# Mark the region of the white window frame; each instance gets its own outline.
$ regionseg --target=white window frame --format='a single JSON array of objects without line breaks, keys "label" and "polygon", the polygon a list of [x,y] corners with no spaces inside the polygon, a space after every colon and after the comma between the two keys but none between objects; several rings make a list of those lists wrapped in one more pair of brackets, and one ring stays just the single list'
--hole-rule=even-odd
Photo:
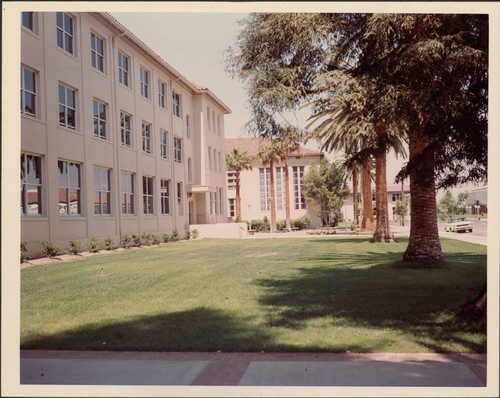
[{"label": "white window frame", "polygon": [[[130,57],[126,55],[120,51],[118,51],[118,75],[119,83],[126,87],[130,88],[130,75],[129,71],[130,67]],[[123,64],[126,63],[126,65]]]},{"label": "white window frame", "polygon": [[[43,185],[44,180],[43,175],[43,160],[42,156],[21,152],[21,180],[20,178],[21,185],[21,213],[22,217],[39,217],[44,215]],[[38,181],[29,180],[30,175],[29,168],[30,162],[28,161],[28,157],[36,158],[39,166],[39,172]],[[29,205],[29,191],[36,189],[38,198],[37,207],[37,213],[30,213]],[[23,178],[23,170],[26,172]]]},{"label": "white window frame", "polygon": [[181,182],[177,182],[176,186],[177,188],[177,205],[178,215],[180,215],[182,216],[184,212],[183,209],[184,200],[183,197],[183,183]]},{"label": "white window frame", "polygon": [[167,131],[165,130],[160,130],[160,157],[164,159],[168,159],[169,158],[168,153],[168,141],[169,135]]},{"label": "white window frame", "polygon": [[[120,114],[120,127],[121,145],[126,146],[124,147],[132,148],[133,146],[132,133],[132,116],[129,114],[125,112],[121,111]],[[128,126],[127,128],[126,122],[128,118]],[[127,137],[128,139],[128,144],[127,141]]]},{"label": "white window frame", "polygon": [[144,69],[141,65],[140,70],[140,81],[141,95],[145,98],[150,99],[150,71],[145,68]]},{"label": "white window frame", "polygon": [[[38,99],[37,94],[37,81],[38,75],[37,71],[22,65],[21,68],[21,114],[37,117],[38,104],[37,103]],[[27,71],[33,74],[33,91],[31,91],[26,88],[26,84],[25,73]],[[32,96],[33,98],[34,113],[26,112],[26,95]]]},{"label": "white window frame", "polygon": [[175,136],[174,137],[174,158],[175,162],[179,163],[183,163],[183,155],[182,142],[182,138]]},{"label": "white window frame", "polygon": [[[66,195],[66,211],[61,213],[61,206],[60,209],[60,216],[65,217],[80,217],[83,215],[82,204],[82,174],[81,176],[82,168],[82,164],[80,163],[63,160],[58,160],[58,191],[60,196],[61,190],[64,190]],[[68,171],[67,174],[67,181],[63,184],[61,184],[61,176],[59,173],[59,163],[65,164]],[[69,171],[69,166],[77,166],[78,174],[78,185],[75,185],[71,179],[71,174]],[[71,195],[72,191],[76,191],[77,203],[77,212],[72,214],[71,209]],[[59,207],[61,204],[60,199],[59,201]]]},{"label": "white window frame", "polygon": [[[59,110],[59,125],[73,130],[77,130],[77,90],[74,89],[68,86],[63,83],[59,82],[58,85]],[[68,109],[74,111],[74,125],[70,125],[68,121]],[[68,91],[72,92],[74,99],[74,107],[68,106]],[[64,102],[61,102],[60,91],[60,87],[64,88]],[[61,107],[65,108],[64,109],[64,123],[61,123]]]},{"label": "white window frame", "polygon": [[152,154],[152,137],[151,133],[152,129],[152,125],[150,123],[143,121],[142,124],[142,148],[143,152],[150,154]]},{"label": "white window frame", "polygon": [[209,145],[208,150],[208,165],[210,171],[212,168],[212,149]]},{"label": "white window frame", "polygon": [[166,91],[167,87],[166,83],[165,83],[160,80],[158,80],[158,92],[159,106],[163,109],[167,110],[167,104]]},{"label": "white window frame", "polygon": [[[150,176],[143,175],[143,185],[142,183],[143,188],[143,215],[154,215],[154,177]],[[149,181],[152,181],[150,186]],[[151,186],[151,192],[149,189]],[[146,192],[144,189],[146,187]],[[151,210],[149,207],[150,204]]]},{"label": "white window frame", "polygon": [[186,136],[189,140],[191,137],[191,124],[190,115],[186,115]]},{"label": "white window frame", "polygon": [[[91,31],[91,60],[92,68],[104,74],[105,66],[104,52],[105,40],[95,33]],[[99,41],[101,44],[101,48],[102,52],[99,52],[98,45]]]},{"label": "white window frame", "polygon": [[210,107],[207,107],[207,116],[206,118],[207,122],[207,126],[208,130],[212,130],[211,125],[211,112]]},{"label": "white window frame", "polygon": [[[93,101],[93,110],[94,132],[94,136],[101,139],[105,140],[109,140],[108,134],[107,121],[108,109],[107,104],[99,100],[94,98]],[[96,112],[96,105],[97,107],[97,115]]]},{"label": "white window frame", "polygon": [[188,166],[188,182],[191,183],[192,183],[192,158],[188,158],[187,164]]},{"label": "white window frame", "polygon": [[135,215],[135,185],[134,183],[136,174],[124,171],[121,171],[120,175],[121,189],[121,214],[128,216]]},{"label": "white window frame", "polygon": [[235,216],[235,200],[234,198],[230,198],[229,200],[228,198],[229,208],[229,216],[234,218]]},{"label": "white window frame", "polygon": [[[31,32],[35,34],[36,34],[36,13],[34,12],[22,12],[21,15],[21,26]],[[28,21],[31,21],[31,27],[26,25],[25,24],[25,16],[28,16]]]},{"label": "white window frame", "polygon": [[306,201],[304,196],[302,192],[303,184],[303,179],[305,172],[305,166],[293,166],[293,178],[294,200],[294,209],[298,210],[301,209],[306,209]]},{"label": "white window frame", "polygon": [[[56,12],[56,23],[57,35],[56,40],[58,48],[75,57],[75,40],[74,36],[75,28],[75,18],[67,13],[61,12]],[[71,20],[71,31],[67,29],[70,29],[66,25],[66,20],[65,16]],[[62,25],[59,24],[59,16],[63,17],[62,18]],[[62,44],[60,44],[59,39],[59,32],[62,39]],[[67,49],[69,42],[71,49]]]},{"label": "white window frame", "polygon": [[164,215],[171,215],[171,209],[170,200],[171,200],[170,196],[171,190],[171,180],[165,179],[161,179],[160,182],[160,194],[161,210],[161,214]]},{"label": "white window frame", "polygon": [[[100,166],[94,166],[94,215],[99,216],[111,216],[112,212],[112,206],[111,183],[111,170]],[[108,204],[107,212],[105,210],[103,198],[107,198]],[[100,180],[96,182],[96,176]],[[96,203],[96,198],[98,199],[98,203]]]},{"label": "white window frame", "polygon": [[174,91],[172,91],[172,109],[173,115],[178,116],[176,117],[181,117],[181,95],[178,93]]}]

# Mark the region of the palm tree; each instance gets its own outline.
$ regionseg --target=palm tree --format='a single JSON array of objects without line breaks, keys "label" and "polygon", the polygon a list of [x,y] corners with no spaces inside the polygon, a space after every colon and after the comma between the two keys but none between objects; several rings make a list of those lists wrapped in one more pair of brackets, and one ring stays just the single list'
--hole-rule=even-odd
[{"label": "palm tree", "polygon": [[246,170],[252,170],[252,160],[246,151],[244,152],[240,152],[239,148],[234,148],[230,154],[226,155],[226,161],[227,169],[231,171],[235,171],[235,175],[236,179],[235,183],[236,185],[236,218],[241,221],[241,208],[240,185],[240,172]]},{"label": "palm tree", "polygon": [[276,226],[276,205],[275,207],[276,200],[275,195],[274,172],[274,163],[275,161],[279,162],[285,158],[285,152],[283,146],[279,143],[271,139],[268,143],[260,146],[256,157],[265,167],[268,163],[270,167],[270,180],[271,202],[271,213],[270,228],[272,233]]}]

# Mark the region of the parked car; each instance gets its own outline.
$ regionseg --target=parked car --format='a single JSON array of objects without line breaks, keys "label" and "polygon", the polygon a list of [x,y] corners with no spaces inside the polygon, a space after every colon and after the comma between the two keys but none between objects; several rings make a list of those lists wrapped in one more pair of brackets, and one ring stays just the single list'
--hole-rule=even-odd
[{"label": "parked car", "polygon": [[450,218],[444,227],[445,231],[454,232],[465,232],[467,231],[472,232],[473,230],[473,222],[468,220],[469,219],[462,217],[458,217],[460,218]]}]

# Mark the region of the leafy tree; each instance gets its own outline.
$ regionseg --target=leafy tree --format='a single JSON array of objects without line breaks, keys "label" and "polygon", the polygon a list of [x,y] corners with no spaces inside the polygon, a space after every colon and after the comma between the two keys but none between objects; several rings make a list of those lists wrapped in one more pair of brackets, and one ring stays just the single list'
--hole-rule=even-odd
[{"label": "leafy tree", "polygon": [[240,172],[243,170],[252,170],[252,159],[248,156],[247,152],[240,152],[239,148],[234,148],[230,154],[226,155],[226,161],[227,169],[231,171],[235,171],[236,197],[236,218],[241,220],[241,206],[240,183]]},{"label": "leafy tree", "polygon": [[446,190],[444,197],[439,201],[439,207],[445,210],[447,214],[455,215],[457,212],[458,208],[457,203],[452,194],[450,190]]},{"label": "leafy tree", "polygon": [[342,205],[346,187],[342,168],[338,167],[335,163],[329,163],[327,159],[323,158],[319,164],[313,164],[305,175],[303,182],[303,192],[307,200],[311,202],[315,202],[319,208],[319,215],[322,221],[322,226],[330,226],[332,213],[339,214]]},{"label": "leafy tree", "polygon": [[401,217],[401,225],[404,226],[404,217],[407,216],[408,212],[408,202],[406,199],[402,201],[397,200],[394,208],[394,213],[399,216]]}]

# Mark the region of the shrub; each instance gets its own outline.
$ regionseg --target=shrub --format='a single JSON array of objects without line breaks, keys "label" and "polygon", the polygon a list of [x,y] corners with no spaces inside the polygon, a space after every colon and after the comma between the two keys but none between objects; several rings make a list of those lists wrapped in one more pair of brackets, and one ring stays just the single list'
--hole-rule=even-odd
[{"label": "shrub", "polygon": [[131,241],[132,239],[133,244],[137,247],[141,247],[143,244],[143,240],[142,235],[138,234],[132,234]]},{"label": "shrub", "polygon": [[99,250],[99,242],[96,236],[90,236],[89,239],[87,246],[87,250],[92,253],[97,253]]},{"label": "shrub", "polygon": [[106,237],[104,240],[104,245],[106,250],[112,250],[116,248],[117,247],[114,241],[111,237]]},{"label": "shrub", "polygon": [[187,230],[185,232],[184,239],[186,240],[190,240],[191,236],[191,231]]},{"label": "shrub", "polygon": [[171,241],[171,239],[172,239],[170,234],[166,233],[162,235],[163,242],[167,243]]},{"label": "shrub", "polygon": [[159,245],[162,241],[162,237],[160,235],[156,234],[151,234],[151,243],[154,245]]},{"label": "shrub", "polygon": [[75,255],[78,254],[79,251],[81,247],[81,242],[74,240],[70,240],[68,243],[67,253]]},{"label": "shrub", "polygon": [[196,229],[195,229],[191,231],[191,235],[192,239],[197,239],[199,236],[199,231]]},{"label": "shrub", "polygon": [[265,216],[264,220],[251,220],[251,225],[252,229],[258,232],[261,231],[265,232],[269,231],[270,226],[269,222]]},{"label": "shrub", "polygon": [[150,233],[144,232],[142,235],[142,240],[143,244],[147,246],[151,245],[152,241],[152,237]]},{"label": "shrub", "polygon": [[20,259],[21,263],[23,263],[28,260],[30,259],[30,250],[28,249],[28,245],[26,241],[21,241],[20,244]]},{"label": "shrub", "polygon": [[292,226],[300,230],[303,229],[307,229],[308,227],[308,219],[305,217],[301,217],[301,218],[293,220],[292,221]]},{"label": "shrub", "polygon": [[42,245],[42,253],[44,253],[48,258],[54,257],[58,255],[60,251],[59,247],[52,242],[51,242],[47,240],[43,240],[41,241]]},{"label": "shrub", "polygon": [[174,230],[172,232],[171,239],[174,243],[175,242],[179,240],[179,232],[176,230]]},{"label": "shrub", "polygon": [[279,220],[277,223],[277,230],[284,230],[286,227],[286,220]]},{"label": "shrub", "polygon": [[123,248],[129,248],[132,239],[130,235],[128,234],[122,234],[120,238],[120,242]]}]

